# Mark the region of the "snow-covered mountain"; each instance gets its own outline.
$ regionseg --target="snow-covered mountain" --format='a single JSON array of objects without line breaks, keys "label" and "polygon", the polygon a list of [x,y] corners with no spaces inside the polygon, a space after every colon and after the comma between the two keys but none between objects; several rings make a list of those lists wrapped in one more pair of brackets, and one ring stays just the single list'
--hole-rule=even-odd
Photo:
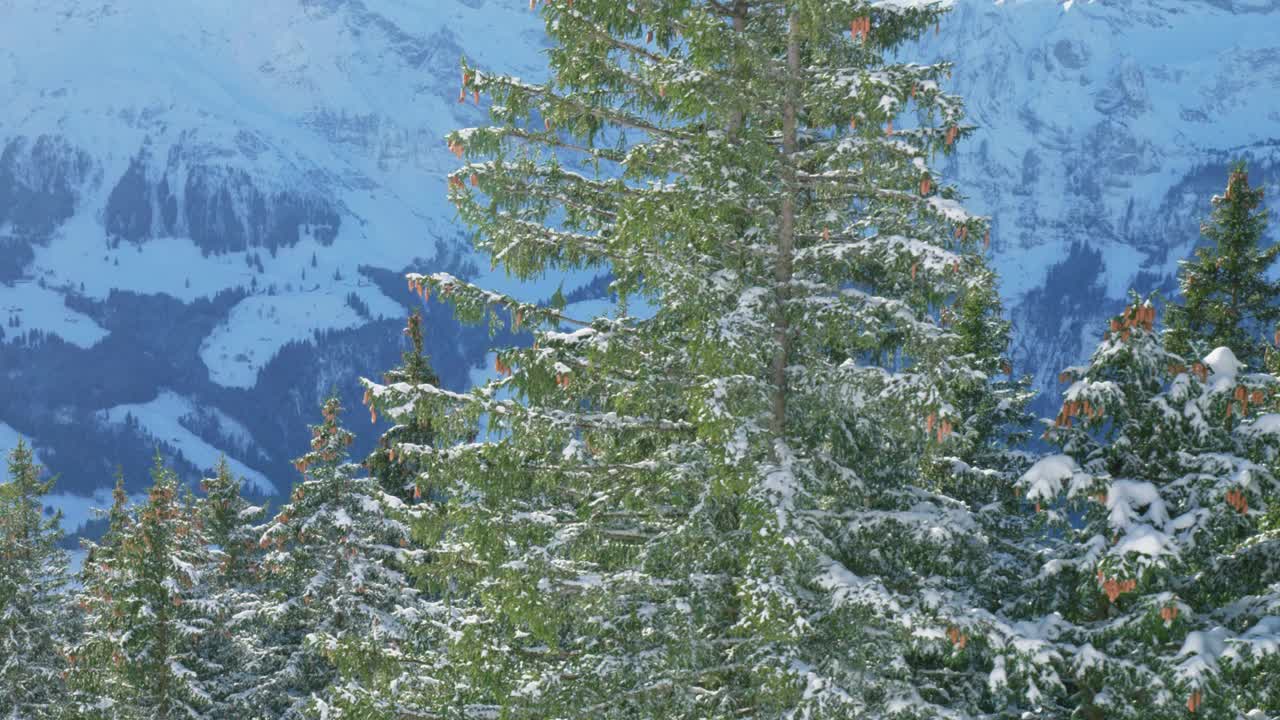
[{"label": "snow-covered mountain", "polygon": [[[1017,371],[1034,373],[1043,391],[1041,409],[1057,404],[1056,373],[1088,356],[1101,334],[1104,317],[1114,313],[1130,288],[1174,295],[1177,262],[1189,255],[1199,240],[1199,224],[1210,212],[1209,198],[1226,187],[1227,167],[1234,158],[1249,159],[1253,184],[1266,184],[1269,198],[1280,197],[1280,0],[1110,0],[1051,2],[1040,0],[960,0],[938,35],[905,52],[932,58],[940,54],[955,61],[954,89],[966,98],[970,120],[980,128],[944,168],[968,195],[970,209],[993,216],[992,253],[1017,333],[1014,357]],[[1271,223],[1271,240],[1280,242],[1280,222]]]},{"label": "snow-covered mountain", "polygon": [[[353,406],[356,374],[372,375],[396,362],[403,317],[413,302],[398,276],[404,268],[450,268],[514,290],[514,283],[471,257],[445,198],[444,174],[456,165],[441,139],[449,129],[482,122],[482,109],[458,101],[458,58],[532,78],[543,76],[541,20],[520,0],[266,0],[257,3],[121,0],[0,0],[0,327],[0,446],[20,434],[34,440],[43,461],[62,475],[60,503],[77,523],[121,462],[133,487],[141,487],[155,446],[189,473],[208,468],[222,451],[267,495],[286,488],[292,477],[288,459],[303,452],[321,394],[336,386]],[[1017,366],[1047,383],[1061,366],[1079,360],[1128,287],[1168,287],[1177,260],[1190,252],[1211,194],[1223,187],[1228,159],[1246,155],[1274,198],[1280,164],[1280,0],[1011,1],[961,0],[939,33],[902,52],[927,61],[941,54],[957,63],[952,89],[966,96],[979,131],[943,169],[970,194],[972,209],[994,215],[993,254],[1018,331]],[[490,341],[483,330],[459,327],[434,303],[426,308],[433,363],[448,385],[463,387],[481,365]],[[516,291],[531,300],[548,296],[563,279],[549,278]],[[566,291],[588,283],[586,276],[565,279]]]}]

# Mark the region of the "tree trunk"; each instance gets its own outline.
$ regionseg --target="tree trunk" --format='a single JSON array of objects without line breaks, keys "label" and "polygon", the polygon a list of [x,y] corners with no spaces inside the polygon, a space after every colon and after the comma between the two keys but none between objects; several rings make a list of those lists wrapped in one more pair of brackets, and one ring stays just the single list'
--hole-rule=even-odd
[{"label": "tree trunk", "polygon": [[787,403],[787,385],[786,370],[791,352],[791,335],[788,316],[792,277],[796,212],[795,199],[796,195],[794,157],[796,150],[798,92],[797,85],[800,80],[799,33],[799,18],[793,13],[788,19],[787,72],[782,131],[783,155],[782,161],[784,193],[782,201],[775,271],[775,289],[777,301],[777,313],[774,324],[775,353],[772,364],[773,397],[772,402],[771,431],[776,439],[785,435]]}]

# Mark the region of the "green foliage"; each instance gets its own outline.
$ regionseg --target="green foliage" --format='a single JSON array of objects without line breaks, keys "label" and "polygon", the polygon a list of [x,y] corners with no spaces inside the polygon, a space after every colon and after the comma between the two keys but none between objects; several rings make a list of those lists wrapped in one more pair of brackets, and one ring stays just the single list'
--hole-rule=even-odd
[{"label": "green foliage", "polygon": [[1280,245],[1262,246],[1269,212],[1261,208],[1264,188],[1250,188],[1246,165],[1239,161],[1232,168],[1225,193],[1212,199],[1214,208],[1209,222],[1201,226],[1201,234],[1211,243],[1196,249],[1194,259],[1180,263],[1180,288],[1184,303],[1170,304],[1166,342],[1171,351],[1183,355],[1202,355],[1219,346],[1230,347],[1243,362],[1256,371],[1266,370],[1265,360],[1273,352],[1269,334],[1280,333],[1280,283],[1267,280],[1267,274],[1280,252]]},{"label": "green foliage", "polygon": [[[389,652],[380,687],[344,705],[352,718],[415,713],[449,717],[701,717],[994,716],[1035,703],[1027,677],[1040,646],[996,614],[1027,560],[993,548],[1018,458],[998,447],[1022,418],[1026,385],[992,382],[1008,337],[981,249],[989,222],[966,212],[927,162],[969,132],[959,99],[940,90],[950,66],[888,62],[888,51],[934,27],[943,6],[799,1],[774,5],[576,1],[545,4],[552,80],[537,85],[463,65],[463,95],[488,96],[494,126],[452,132],[447,143],[467,164],[449,177],[449,195],[494,262],[520,278],[564,269],[610,269],[621,305],[615,317],[580,317],[559,301],[540,307],[471,285],[445,273],[408,275],[413,290],[451,302],[462,320],[525,327],[537,337],[531,348],[498,350],[499,380],[461,394],[424,382],[365,382],[371,408],[403,423],[428,414],[432,442],[394,445],[397,462],[412,463],[423,498],[414,532],[429,560],[420,570],[432,593],[412,645]],[[643,319],[625,314],[634,297],[655,309]]]},{"label": "green foliage", "polygon": [[[418,491],[414,482],[418,468],[411,457],[396,461],[395,450],[396,445],[431,445],[434,438],[428,412],[416,412],[407,415],[396,425],[381,436],[376,449],[366,458],[365,465],[384,491],[404,502],[411,502]],[[424,340],[421,315],[416,309],[409,317],[404,333],[409,338],[410,348],[403,353],[401,366],[384,373],[383,383],[438,384],[440,379],[432,370],[424,350]]]},{"label": "green foliage", "polygon": [[157,719],[212,717],[215,705],[211,689],[223,669],[202,652],[209,635],[217,630],[203,575],[209,564],[208,543],[191,504],[180,500],[178,480],[157,456],[146,504],[134,510],[127,508],[122,479],[118,479],[110,516],[112,522],[101,546],[89,542],[76,601],[83,614],[84,632],[68,650],[75,716],[88,718]]},{"label": "green foliage", "polygon": [[264,585],[251,612],[257,619],[254,653],[255,686],[247,699],[256,713],[273,718],[305,718],[345,696],[361,676],[361,660],[368,646],[390,648],[405,634],[402,610],[412,611],[417,601],[416,592],[400,570],[417,556],[408,546],[409,529],[392,514],[404,506],[398,498],[382,492],[376,479],[356,476],[357,467],[346,460],[354,436],[340,425],[341,406],[336,398],[329,398],[322,407],[323,423],[313,426],[311,450],[295,462],[305,477],[295,486],[290,500],[263,528],[259,544],[266,552],[262,560]]},{"label": "green foliage", "polygon": [[58,717],[63,703],[61,675],[64,665],[58,646],[66,632],[61,593],[66,582],[67,556],[59,549],[61,513],[45,519],[41,498],[51,490],[54,480],[40,480],[41,468],[35,463],[32,450],[20,439],[18,445],[8,456],[8,482],[0,485],[0,717],[40,719]]}]

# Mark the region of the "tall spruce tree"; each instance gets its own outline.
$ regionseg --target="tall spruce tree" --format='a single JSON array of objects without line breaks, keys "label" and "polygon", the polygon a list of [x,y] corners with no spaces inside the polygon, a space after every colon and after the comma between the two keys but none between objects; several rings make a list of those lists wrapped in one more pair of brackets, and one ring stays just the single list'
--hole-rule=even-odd
[{"label": "tall spruce tree", "polygon": [[0,718],[40,720],[59,717],[64,700],[60,675],[65,667],[59,646],[63,635],[64,612],[61,593],[67,581],[67,555],[59,548],[61,512],[47,518],[43,514],[42,497],[50,491],[54,480],[40,480],[41,469],[35,462],[32,449],[21,439],[8,457],[8,482],[0,485]]},{"label": "tall spruce tree", "polygon": [[[997,553],[970,505],[924,482],[904,449],[957,443],[969,420],[954,394],[963,383],[986,382],[998,349],[961,350],[962,336],[942,323],[957,297],[991,280],[978,253],[988,222],[967,213],[927,161],[967,132],[959,99],[940,90],[950,66],[886,62],[885,53],[935,27],[946,3],[785,0],[773,3],[558,1],[541,5],[551,43],[551,81],[537,85],[463,65],[461,97],[488,95],[495,126],[452,133],[447,144],[469,163],[449,177],[450,196],[495,263],[524,278],[555,269],[608,267],[624,311],[620,317],[579,318],[560,306],[527,304],[441,273],[408,275],[412,290],[447,299],[465,321],[509,319],[535,333],[533,347],[498,351],[499,379],[465,394],[424,383],[365,381],[371,408],[397,420],[424,407],[432,412],[433,443],[397,445],[396,456],[417,463],[419,488],[430,489],[416,534],[426,545],[433,594],[419,648],[381,690],[349,708],[352,716],[523,717],[980,717],[1017,714],[1060,680],[1033,662],[1054,648],[999,616],[998,589],[974,580],[988,573],[1014,574],[1018,561]],[[625,306],[639,296],[656,309],[650,318],[627,317]],[[474,441],[482,417],[491,435]]]},{"label": "tall spruce tree", "polygon": [[1263,245],[1269,212],[1262,208],[1264,188],[1251,188],[1245,164],[1241,161],[1232,166],[1225,194],[1212,197],[1213,210],[1210,220],[1201,226],[1201,233],[1211,243],[1196,249],[1194,259],[1181,262],[1179,276],[1183,304],[1169,304],[1166,343],[1170,350],[1181,355],[1198,355],[1220,346],[1230,347],[1248,367],[1256,371],[1265,369],[1264,362],[1274,346],[1268,341],[1272,332],[1276,332],[1276,345],[1280,345],[1280,283],[1267,280],[1267,274],[1280,252],[1280,245]]},{"label": "tall spruce tree", "polygon": [[[409,529],[392,514],[403,503],[382,491],[375,479],[356,475],[360,467],[348,461],[348,448],[355,437],[340,425],[341,403],[332,397],[322,405],[323,422],[312,427],[312,449],[294,463],[305,476],[294,488],[289,502],[267,523],[259,543],[267,552],[262,562],[269,580],[252,613],[261,619],[255,666],[256,688],[247,696],[256,713],[269,718],[306,718],[317,706],[322,711],[353,691],[346,684],[358,684],[358,658],[367,646],[391,646],[404,635],[404,613],[413,611],[418,598],[411,583],[398,568],[411,561],[412,551],[408,550]],[[347,680],[339,677],[339,667],[351,669]]]},{"label": "tall spruce tree", "polygon": [[146,503],[133,510],[127,509],[122,479],[117,481],[110,527],[101,545],[89,544],[76,601],[84,613],[84,634],[69,648],[72,686],[77,692],[71,715],[84,718],[162,720],[217,717],[211,691],[221,669],[201,652],[204,637],[215,629],[215,615],[201,573],[208,565],[208,543],[195,517],[193,503],[181,500],[179,480],[157,455]]},{"label": "tall spruce tree", "polygon": [[1045,706],[1056,710],[1050,717],[1094,718],[1269,717],[1280,711],[1280,535],[1268,518],[1276,513],[1280,415],[1264,413],[1279,385],[1266,373],[1247,373],[1229,348],[1220,347],[1193,363],[1164,350],[1154,329],[1155,311],[1151,301],[1135,299],[1111,325],[1087,366],[1067,368],[1063,408],[1045,435],[1063,451],[1039,460],[1019,482],[1042,521],[1043,564],[1025,595],[1048,620],[1068,682],[1065,693]]}]

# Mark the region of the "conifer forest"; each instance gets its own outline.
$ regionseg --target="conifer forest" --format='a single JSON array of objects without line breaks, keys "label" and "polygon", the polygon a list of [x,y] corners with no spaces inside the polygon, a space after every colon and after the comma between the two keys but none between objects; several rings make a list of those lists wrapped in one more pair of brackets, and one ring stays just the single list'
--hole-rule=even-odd
[{"label": "conifer forest", "polygon": [[[1038,392],[1010,355],[1011,328],[992,265],[992,219],[966,210],[966,191],[934,168],[976,131],[962,97],[946,91],[954,65],[905,56],[905,44],[949,22],[947,3],[913,0],[530,0],[544,24],[547,82],[531,82],[458,57],[458,101],[483,109],[488,124],[454,130],[443,140],[457,160],[439,187],[477,253],[517,280],[584,267],[606,273],[613,312],[581,315],[562,296],[530,303],[443,266],[419,266],[394,281],[419,308],[403,317],[402,358],[373,376],[351,376],[318,408],[292,477],[272,478],[284,499],[261,503],[229,461],[195,483],[156,454],[145,495],[131,495],[120,472],[100,536],[83,540],[74,564],[57,515],[43,509],[57,482],[23,440],[5,449],[8,476],[0,486],[0,720],[936,720],[1280,719],[1280,284],[1263,185],[1240,158],[1201,204],[1198,247],[1179,265],[1176,293],[1133,291],[1091,352],[1059,371],[1052,418],[1032,411]],[[468,389],[447,389],[431,359],[442,354],[422,316],[444,311],[493,338],[493,372]],[[367,454],[355,451],[365,415],[386,427]]]}]

